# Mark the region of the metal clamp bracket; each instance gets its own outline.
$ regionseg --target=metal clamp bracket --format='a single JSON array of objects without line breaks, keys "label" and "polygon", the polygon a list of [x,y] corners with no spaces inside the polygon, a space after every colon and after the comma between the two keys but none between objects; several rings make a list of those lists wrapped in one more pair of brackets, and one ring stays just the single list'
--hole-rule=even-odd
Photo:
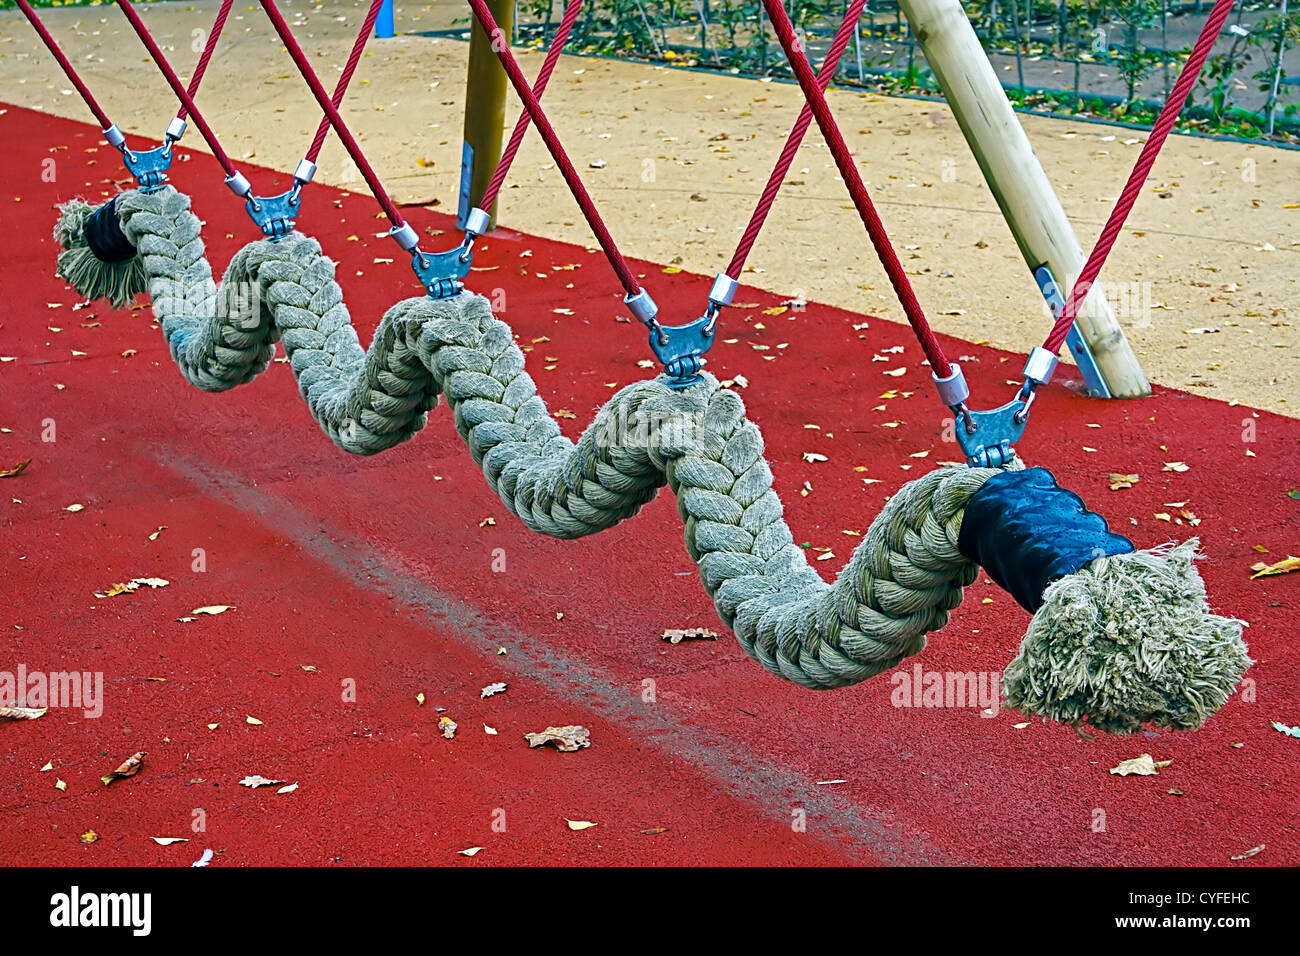
[{"label": "metal clamp bracket", "polygon": [[958,416],[955,428],[957,441],[967,456],[967,463],[972,467],[1001,467],[1015,458],[1015,449],[1011,446],[1023,436],[1034,394],[1031,389],[1027,397],[1021,392],[1011,401],[995,409],[983,411],[970,410],[964,404],[954,409]]},{"label": "metal clamp bracket", "polygon": [[460,294],[465,289],[461,280],[469,273],[472,263],[472,243],[467,242],[450,250],[434,253],[425,253],[417,247],[412,251],[412,269],[426,289],[428,296],[434,299],[447,299]]},{"label": "metal clamp bracket", "polygon": [[654,353],[663,365],[669,378],[666,384],[674,390],[683,390],[701,381],[699,373],[707,363],[703,356],[713,344],[716,314],[707,313],[686,325],[666,326],[655,323],[651,328],[649,343]]},{"label": "metal clamp bracket", "polygon": [[145,151],[133,151],[127,148],[124,142],[117,146],[123,157],[127,169],[135,179],[141,192],[152,193],[162,188],[168,180],[167,173],[173,161],[172,141],[168,139],[161,146]]},{"label": "metal clamp bracket", "polygon": [[249,216],[267,238],[274,242],[289,234],[294,228],[300,201],[301,183],[296,184],[284,193],[268,197],[248,196],[245,206]]}]

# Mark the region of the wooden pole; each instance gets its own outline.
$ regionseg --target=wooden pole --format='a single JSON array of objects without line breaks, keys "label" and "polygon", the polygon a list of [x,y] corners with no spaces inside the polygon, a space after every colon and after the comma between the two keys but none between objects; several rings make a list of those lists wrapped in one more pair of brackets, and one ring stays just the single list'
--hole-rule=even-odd
[{"label": "wooden pole", "polygon": [[[493,39],[486,36],[476,21],[472,27],[468,64],[464,124],[464,144],[462,158],[460,207],[458,221],[463,229],[465,213],[482,198],[501,155],[508,79],[492,45]],[[487,4],[502,32],[495,42],[504,44],[513,31],[515,0],[487,0]],[[488,212],[495,227],[496,205]]]},{"label": "wooden pole", "polygon": [[[900,0],[900,5],[1032,273],[1046,265],[1066,291],[1083,267],[1084,253],[980,43],[958,0]],[[1112,397],[1131,398],[1150,394],[1150,386],[1136,357],[1100,288],[1095,285],[1077,314],[1076,325]]]}]

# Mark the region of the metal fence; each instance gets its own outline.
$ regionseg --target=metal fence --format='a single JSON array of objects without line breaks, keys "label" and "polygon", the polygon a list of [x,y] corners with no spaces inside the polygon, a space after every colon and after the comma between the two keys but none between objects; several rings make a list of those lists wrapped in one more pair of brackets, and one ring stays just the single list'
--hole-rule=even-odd
[{"label": "metal fence", "polygon": [[[962,4],[1012,99],[1023,109],[1149,124],[1195,39],[1211,3],[1153,0],[967,0]],[[759,0],[589,0],[568,44],[571,51],[631,58],[751,75],[788,76],[789,71]],[[1204,70],[1182,124],[1186,129],[1300,143],[1300,0],[1238,3]],[[889,92],[935,93],[938,89],[896,0],[869,0],[848,53],[842,60],[835,82]],[[844,12],[845,0],[793,0],[786,6],[812,57],[824,53]],[[515,42],[546,45],[563,9],[563,0],[518,0]]]}]

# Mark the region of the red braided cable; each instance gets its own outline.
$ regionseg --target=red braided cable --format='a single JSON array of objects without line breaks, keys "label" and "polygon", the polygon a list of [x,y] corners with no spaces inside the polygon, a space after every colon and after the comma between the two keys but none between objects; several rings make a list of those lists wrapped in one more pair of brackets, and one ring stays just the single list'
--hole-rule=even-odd
[{"label": "red braided cable", "polygon": [[[334,106],[339,107],[373,29],[384,0],[373,0],[361,29],[354,43],[348,60],[336,84],[332,99]],[[305,156],[308,161],[314,163],[319,155],[330,128],[330,118],[323,114],[310,147]]]},{"label": "red braided cable", "polygon": [[228,177],[235,175],[234,167],[215,135],[202,116],[190,95],[129,0],[116,0],[175,94],[199,128],[200,132]]},{"label": "red braided cable", "polygon": [[[734,253],[725,273],[733,279],[739,280],[746,260],[761,230],[790,167],[812,120],[812,108],[805,102]],[[867,0],[853,0],[848,9],[818,72],[817,81],[822,91],[827,88],[835,75],[840,60],[850,41]]]},{"label": "red braided cable", "polygon": [[[191,99],[196,97],[204,75],[210,62],[233,4],[233,0],[223,0],[189,83],[187,90]],[[177,114],[178,119],[185,120],[188,112],[183,103]]]},{"label": "red braided cable", "polygon": [[[510,138],[491,179],[477,207],[490,213],[531,121],[529,112],[524,108],[520,113]],[[544,92],[573,26],[585,0],[569,0],[562,19],[553,38],[542,66],[533,85],[534,94],[540,99]]]},{"label": "red braided cable", "polygon": [[17,4],[47,48],[51,53],[100,125],[101,129],[107,129],[113,125],[77,72],[27,0],[16,0]]},{"label": "red braided cable", "polygon": [[405,223],[396,206],[374,171],[307,58],[273,0],[259,0],[290,55],[309,86],[315,98],[339,137],[391,224],[396,228]]},{"label": "red braided cable", "polygon": [[605,225],[550,123],[507,44],[502,33],[484,0],[468,0],[479,25],[486,35],[493,40],[492,45],[511,83],[554,159],[598,242],[628,295],[635,296],[640,294],[641,288]]},{"label": "red braided cable", "polygon": [[810,64],[795,33],[793,25],[780,0],[763,0],[768,16],[814,115],[880,260],[898,297],[907,318],[934,372],[943,379],[951,374],[951,368],[927,320],[867,191]]},{"label": "red braided cable", "polygon": [[1135,204],[1147,177],[1193,86],[1234,4],[1234,0],[1218,0],[1211,12],[1189,57],[1182,68],[1166,102],[1144,145],[1125,186],[1061,312],[1043,347],[1055,354],[1062,346],[1079,309],[1100,272],[1128,216]]}]

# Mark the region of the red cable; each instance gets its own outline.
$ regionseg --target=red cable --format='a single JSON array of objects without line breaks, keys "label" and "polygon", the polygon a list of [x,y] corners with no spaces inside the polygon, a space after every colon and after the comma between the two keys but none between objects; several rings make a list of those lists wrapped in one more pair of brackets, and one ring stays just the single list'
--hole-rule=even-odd
[{"label": "red cable", "polygon": [[163,74],[169,85],[188,113],[193,119],[200,132],[228,177],[235,176],[235,171],[233,165],[211,129],[197,108],[192,98],[166,59],[162,51],[142,21],[129,0],[116,0],[119,5]]},{"label": "red cable", "polygon": [[[510,138],[478,207],[490,213],[530,123],[530,115],[527,109],[522,109]],[[585,0],[570,0],[551,43],[542,66],[533,85],[534,94],[540,99],[544,92],[573,26]]]},{"label": "red cable", "polygon": [[1182,68],[1168,99],[1143,147],[1125,186],[1061,312],[1043,347],[1056,355],[1064,342],[1078,310],[1101,270],[1129,214],[1134,206],[1149,173],[1191,90],[1233,6],[1234,0],[1218,0],[1207,20],[1189,57]]},{"label": "red cable", "polygon": [[61,67],[96,119],[102,129],[107,129],[113,125],[111,121],[95,99],[74,68],[27,0],[16,0],[17,4]]},{"label": "red cable", "polygon": [[474,15],[485,35],[494,40],[492,46],[516,91],[562,174],[598,242],[628,295],[637,296],[642,290],[605,225],[537,99],[530,87],[484,0],[469,0]]},{"label": "red cable", "polygon": [[[761,230],[812,119],[812,108],[805,102],[734,253],[725,273],[734,280],[739,280],[746,260]],[[840,60],[849,43],[867,0],[853,0],[846,12],[838,31],[818,73],[817,80],[821,89],[825,91],[834,77]]]},{"label": "red cable", "polygon": [[[192,100],[197,96],[198,90],[222,32],[226,21],[232,7],[233,0],[223,0],[215,20],[188,86],[188,92]],[[188,112],[183,103],[177,114],[177,119],[185,120]]]},{"label": "red cable", "polygon": [[810,64],[795,33],[794,28],[780,0],[763,0],[767,13],[844,181],[912,328],[935,374],[944,379],[951,374],[951,368],[927,320],[867,191]]},{"label": "red cable", "polygon": [[[340,106],[347,88],[354,73],[373,29],[384,0],[373,0],[362,27],[354,43],[348,60],[335,87],[332,101],[336,109]],[[330,127],[329,115],[323,115],[305,159],[314,164],[322,148]]]},{"label": "red cable", "polygon": [[318,103],[336,132],[393,227],[399,227],[405,223],[397,208],[365,156],[324,87],[273,0],[259,0],[294,62],[309,86]]}]

